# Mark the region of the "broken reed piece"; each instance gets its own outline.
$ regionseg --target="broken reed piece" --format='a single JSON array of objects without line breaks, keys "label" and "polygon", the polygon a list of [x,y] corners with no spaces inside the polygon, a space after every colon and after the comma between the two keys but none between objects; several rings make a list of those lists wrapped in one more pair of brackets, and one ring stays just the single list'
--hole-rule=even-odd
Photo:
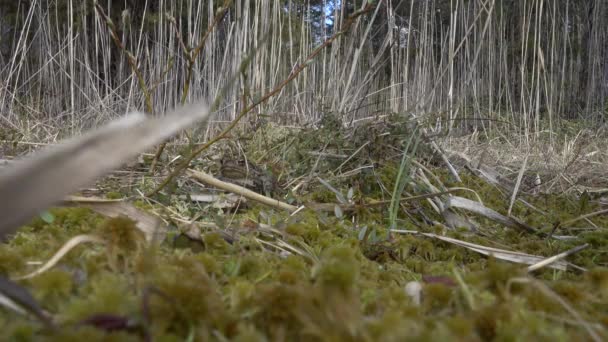
[{"label": "broken reed piece", "polygon": [[255,192],[235,184],[222,181],[204,172],[192,169],[188,169],[186,174],[208,185],[227,191],[240,195],[246,198],[278,209],[285,210],[291,213],[295,212],[298,208],[298,207],[261,195]]},{"label": "broken reed piece", "polygon": [[133,112],[101,128],[50,147],[36,152],[22,160],[13,163],[0,171],[0,239],[4,239],[44,209],[62,200],[66,196],[114,169],[135,156],[140,152],[157,144],[197,122],[205,122],[209,115],[209,110],[206,104],[199,103],[177,108],[163,117],[150,117],[140,112]]}]

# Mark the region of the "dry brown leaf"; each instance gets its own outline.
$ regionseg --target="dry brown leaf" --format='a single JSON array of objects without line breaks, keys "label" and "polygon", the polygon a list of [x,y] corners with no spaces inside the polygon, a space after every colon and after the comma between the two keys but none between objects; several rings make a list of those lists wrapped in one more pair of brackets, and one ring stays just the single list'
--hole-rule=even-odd
[{"label": "dry brown leaf", "polygon": [[0,235],[0,239],[13,232],[20,226],[26,223],[33,216],[60,200],[65,196],[75,191],[134,157],[143,150],[163,141],[179,131],[207,118],[209,114],[207,105],[193,105],[179,108],[164,117],[151,118],[139,112],[132,113],[101,128],[37,152],[23,160],[15,162],[0,173]]},{"label": "dry brown leaf", "polygon": [[489,219],[500,223],[511,228],[516,228],[531,233],[536,233],[535,229],[519,221],[514,218],[505,216],[479,203],[462,197],[454,196],[449,196],[445,203],[445,208],[457,208],[469,211],[485,217]]},{"label": "dry brown leaf", "polygon": [[112,200],[90,197],[83,197],[69,196],[63,202],[63,206],[77,206],[86,207],[102,215],[109,217],[125,216],[136,222],[136,227],[143,232],[148,242],[154,241],[159,242],[163,241],[166,236],[167,231],[167,227],[161,219],[156,216],[139,209],[132,204],[123,200]]},{"label": "dry brown leaf", "polygon": [[[484,255],[492,256],[498,259],[522,264],[533,265],[538,263],[546,259],[545,257],[537,256],[519,252],[515,252],[496,248],[489,247],[468,242],[448,237],[430,233],[424,233],[416,231],[404,230],[392,230],[392,232],[403,234],[418,234],[437,239],[456,245],[460,246]],[[548,267],[560,270],[567,270],[568,266],[578,269],[582,269],[580,267],[562,260],[558,260],[546,266]]]}]

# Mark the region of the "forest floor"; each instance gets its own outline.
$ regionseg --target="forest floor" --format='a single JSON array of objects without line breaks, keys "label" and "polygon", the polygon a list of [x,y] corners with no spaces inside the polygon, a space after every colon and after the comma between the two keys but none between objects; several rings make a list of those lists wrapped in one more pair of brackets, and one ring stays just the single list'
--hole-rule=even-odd
[{"label": "forest floor", "polygon": [[[53,329],[28,316],[0,308],[0,329],[9,340],[195,341],[202,340],[276,341],[287,340],[326,341],[485,340],[608,340],[608,132],[575,129],[529,136],[502,130],[449,137],[419,131],[396,116],[347,127],[329,117],[316,127],[289,128],[267,124],[254,131],[243,131],[210,147],[190,165],[190,169],[154,196],[146,196],[194,146],[176,143],[170,144],[156,175],[149,174],[151,154],[143,154],[139,159],[94,184],[61,206],[43,213],[0,247],[0,272],[29,289],[54,324]],[[256,197],[239,188],[231,193],[210,185],[203,175],[241,186],[260,195]],[[3,145],[2,156],[20,156],[33,146],[18,141]]]}]

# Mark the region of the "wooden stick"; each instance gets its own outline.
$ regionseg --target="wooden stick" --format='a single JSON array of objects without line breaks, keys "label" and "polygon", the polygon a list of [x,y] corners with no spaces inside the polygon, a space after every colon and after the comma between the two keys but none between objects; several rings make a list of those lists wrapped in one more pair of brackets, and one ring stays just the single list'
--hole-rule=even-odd
[{"label": "wooden stick", "polygon": [[230,183],[222,181],[204,172],[191,169],[187,169],[187,174],[192,177],[204,183],[214,187],[240,195],[246,198],[275,208],[293,212],[297,210],[297,207],[259,194],[243,187]]}]

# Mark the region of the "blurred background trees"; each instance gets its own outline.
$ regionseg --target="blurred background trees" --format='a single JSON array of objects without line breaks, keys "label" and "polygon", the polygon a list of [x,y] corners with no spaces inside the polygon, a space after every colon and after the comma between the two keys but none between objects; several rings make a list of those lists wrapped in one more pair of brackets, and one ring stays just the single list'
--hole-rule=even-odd
[{"label": "blurred background trees", "polygon": [[[317,120],[327,112],[337,113],[347,121],[378,114],[394,112],[435,120],[445,128],[492,127],[494,119],[506,120],[530,132],[556,127],[564,119],[582,119],[598,124],[606,120],[608,104],[608,4],[602,0],[457,0],[399,1],[374,1],[376,7],[328,49],[280,94],[256,110],[280,122],[299,123]],[[148,85],[153,91],[155,108],[163,109],[180,101],[187,67],[180,35],[188,49],[196,47],[224,1],[164,0],[100,0],[100,4],[111,19],[126,51],[122,51],[112,40],[106,23],[95,10],[92,0],[0,0],[0,110],[2,123],[22,127],[29,119],[62,124],[77,129],[96,124],[131,107],[143,108],[143,98],[126,57],[127,51],[134,55]],[[366,1],[292,0],[234,0],[222,22],[213,28],[196,63],[188,97],[213,99],[248,54],[258,48],[252,62],[227,93],[220,110],[220,118],[230,120],[242,104],[244,92],[252,97],[259,96],[285,78],[322,41],[338,31],[347,16],[364,5]]]}]

